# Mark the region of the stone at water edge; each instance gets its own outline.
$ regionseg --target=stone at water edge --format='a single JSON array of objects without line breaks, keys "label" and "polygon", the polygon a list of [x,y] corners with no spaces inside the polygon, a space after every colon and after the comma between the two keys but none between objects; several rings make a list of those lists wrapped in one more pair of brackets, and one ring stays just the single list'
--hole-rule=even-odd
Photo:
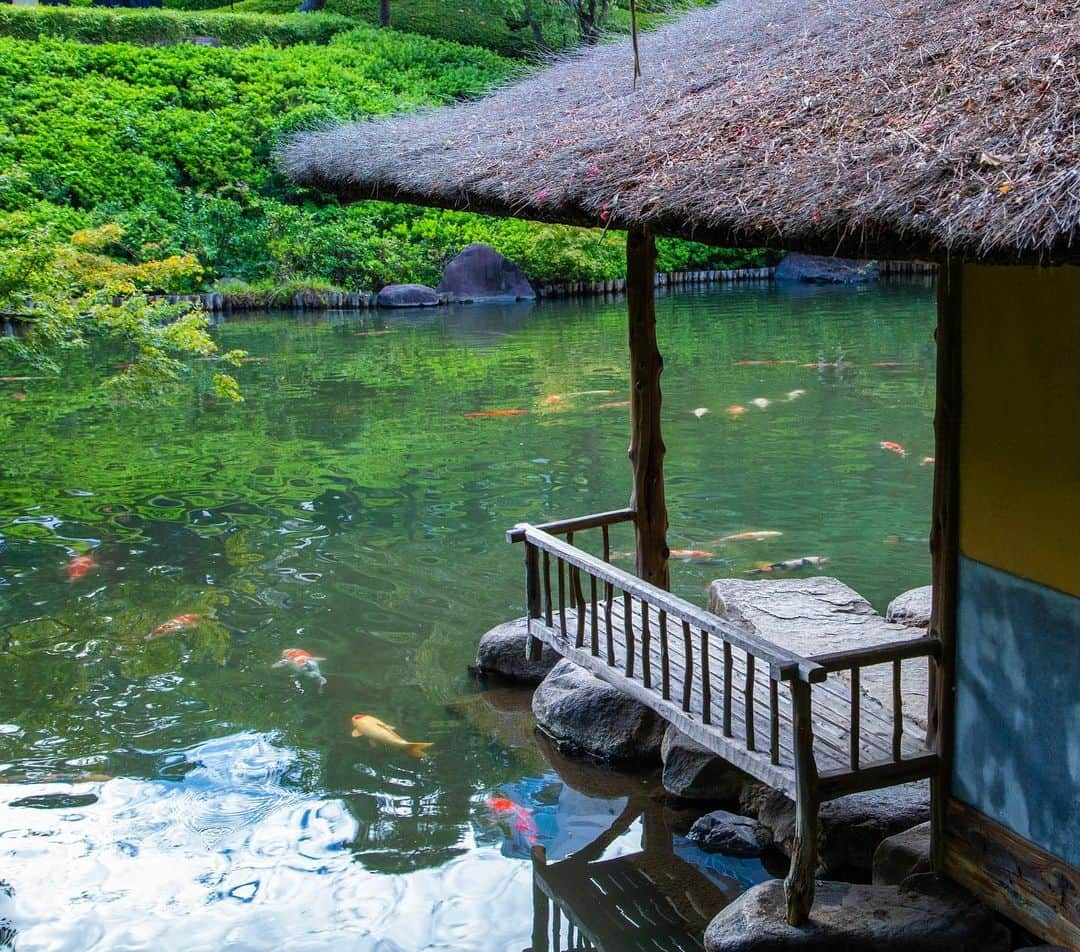
[{"label": "stone at water edge", "polygon": [[540,661],[529,661],[526,652],[528,637],[528,620],[526,616],[498,625],[483,635],[478,646],[476,661],[476,668],[483,674],[494,674],[528,684],[539,684],[561,659],[560,655],[547,645],[543,645]]},{"label": "stone at water edge", "polygon": [[758,857],[771,845],[771,834],[755,820],[719,809],[700,818],[692,826],[687,837],[707,852],[716,852],[735,857]]},{"label": "stone at water edge", "polygon": [[774,269],[774,279],[779,282],[788,281],[816,284],[854,284],[874,282],[879,279],[879,270],[876,262],[863,260],[837,258],[803,254],[792,252]]},{"label": "stone at water edge", "polygon": [[1008,952],[1011,944],[1008,929],[997,921],[992,912],[958,887],[932,876],[915,876],[901,886],[859,885],[819,880],[809,923],[797,928],[787,924],[783,883],[775,879],[750,888],[713,919],[705,932],[706,952],[778,952],[789,949],[810,952]]},{"label": "stone at water edge", "polygon": [[672,725],[667,726],[661,749],[661,757],[663,764],[662,783],[666,791],[674,796],[691,800],[702,800],[732,806],[741,806],[749,793],[752,797],[761,785],[752,777],[679,731]]},{"label": "stone at water edge", "polygon": [[885,617],[887,622],[894,623],[916,628],[927,628],[930,622],[932,594],[932,586],[923,586],[905,592],[899,595],[890,602],[887,608]]},{"label": "stone at water edge", "polygon": [[397,308],[434,306],[442,303],[442,299],[434,289],[422,285],[410,284],[393,284],[385,287],[377,294],[376,302],[379,307]]},{"label": "stone at water edge", "polygon": [[601,760],[637,765],[658,764],[665,722],[649,708],[566,659],[559,662],[537,688],[533,695],[532,708],[540,727],[565,750],[589,755]]},{"label": "stone at water edge", "polygon": [[[853,794],[823,803],[819,812],[819,875],[854,875],[870,877],[875,851],[884,839],[928,821],[930,816],[929,781],[920,781],[889,788]],[[794,803],[781,792],[769,790],[761,799],[758,814],[758,821],[771,831],[774,842],[789,856],[794,838],[795,812]]]},{"label": "stone at water edge", "polygon": [[503,256],[486,244],[473,242],[448,263],[437,289],[452,301],[482,303],[507,303],[536,298],[535,292],[517,264]]},{"label": "stone at water edge", "polygon": [[873,883],[880,885],[898,885],[910,876],[930,872],[931,823],[929,821],[883,839],[874,853],[872,879]]}]

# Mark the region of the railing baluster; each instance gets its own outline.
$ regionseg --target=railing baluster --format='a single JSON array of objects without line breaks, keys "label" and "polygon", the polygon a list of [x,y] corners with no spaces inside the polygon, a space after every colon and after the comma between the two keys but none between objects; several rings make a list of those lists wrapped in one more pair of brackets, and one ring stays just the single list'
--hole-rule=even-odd
[{"label": "railing baluster", "polygon": [[610,564],[610,547],[609,526],[605,524],[602,528],[603,561]]},{"label": "railing baluster", "polygon": [[613,618],[613,587],[612,583],[607,583],[607,590],[605,616],[606,648],[607,650],[607,664],[613,668],[616,664],[616,659],[614,645]]},{"label": "railing baluster", "polygon": [[747,750],[756,751],[754,710],[755,699],[754,695],[755,683],[755,656],[747,651],[746,658],[745,704],[745,733]]},{"label": "railing baluster", "polygon": [[[574,585],[573,582],[575,567],[571,566],[568,571],[569,597],[570,608],[572,609],[576,606]],[[574,532],[569,530],[566,534],[566,540],[568,545],[573,546]]]},{"label": "railing baluster", "polygon": [[634,638],[632,604],[631,595],[624,591],[623,596],[624,624],[624,632],[626,644],[626,651],[625,672],[627,677],[632,679],[634,670]]},{"label": "railing baluster", "polygon": [[561,558],[557,558],[558,607],[560,622],[560,637],[564,639],[568,639],[567,630],[566,615],[565,592],[565,563]]},{"label": "railing baluster", "polygon": [[684,647],[684,680],[682,694],[682,708],[684,712],[690,712],[693,680],[693,653],[690,623],[683,620],[682,624]]},{"label": "railing baluster", "polygon": [[[541,607],[541,599],[539,569],[539,551],[536,546],[526,544],[525,551],[526,583],[526,613],[529,620],[528,624],[531,630],[532,620],[540,617]],[[537,638],[530,636],[527,641],[527,647],[526,654],[529,660],[536,661],[540,660],[543,646],[541,641]]]},{"label": "railing baluster", "polygon": [[709,660],[708,633],[703,628],[700,632],[701,664],[702,692],[702,722],[707,725],[712,723],[711,706],[711,683],[709,669]]},{"label": "railing baluster", "polygon": [[893,660],[893,683],[892,687],[893,701],[893,724],[892,747],[893,760],[898,763],[902,758],[903,710],[901,675],[901,660]]},{"label": "railing baluster", "polygon": [[724,687],[723,710],[723,730],[724,736],[730,738],[733,734],[732,728],[733,690],[733,667],[732,646],[726,640],[723,644],[723,671]]},{"label": "railing baluster", "polygon": [[854,771],[859,770],[860,752],[860,717],[861,709],[860,668],[856,666],[850,669],[850,688],[851,692],[850,711],[850,768]]},{"label": "railing baluster", "polygon": [[561,945],[561,909],[558,902],[553,903],[552,928],[552,952],[562,952]]},{"label": "railing baluster", "polygon": [[651,633],[649,613],[649,605],[647,601],[641,599],[641,643],[642,665],[642,675],[643,687],[651,688]]},{"label": "railing baluster", "polygon": [[599,653],[598,605],[597,586],[597,580],[595,576],[590,575],[590,609],[591,631],[591,652],[593,657],[597,657]]},{"label": "railing baluster", "polygon": [[778,682],[770,677],[770,753],[772,765],[780,765],[780,732],[779,699]]},{"label": "railing baluster", "polygon": [[550,554],[544,549],[543,556],[544,611],[546,625],[550,628],[553,624],[552,597],[552,586],[550,564]]},{"label": "railing baluster", "polygon": [[665,610],[659,610],[659,619],[661,662],[661,683],[662,696],[664,700],[670,700],[670,682],[669,669],[670,665],[667,626],[667,615]]},{"label": "railing baluster", "polygon": [[571,600],[577,611],[577,629],[575,643],[575,647],[579,649],[584,647],[586,617],[586,612],[580,582],[580,569],[575,566],[571,572]]}]

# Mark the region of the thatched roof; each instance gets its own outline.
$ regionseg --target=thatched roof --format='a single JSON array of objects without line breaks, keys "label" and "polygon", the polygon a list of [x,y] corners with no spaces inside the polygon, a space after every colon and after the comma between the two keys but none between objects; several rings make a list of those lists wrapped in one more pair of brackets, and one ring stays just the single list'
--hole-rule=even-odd
[{"label": "thatched roof", "polygon": [[964,256],[1013,260],[1079,260],[1080,247],[1080,3],[1073,0],[725,0],[641,39],[642,78],[633,89],[629,43],[613,43],[568,57],[481,100],[396,119],[360,123],[303,135],[290,143],[282,154],[285,168],[295,181],[351,199],[378,198],[554,222],[621,227],[649,224],[659,233],[730,245],[768,245],[808,251],[876,256]]}]

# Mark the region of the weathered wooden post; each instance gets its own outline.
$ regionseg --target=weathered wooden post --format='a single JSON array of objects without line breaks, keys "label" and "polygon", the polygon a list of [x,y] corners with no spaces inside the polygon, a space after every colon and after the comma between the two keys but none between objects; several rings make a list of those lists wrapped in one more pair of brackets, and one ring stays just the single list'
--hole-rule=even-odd
[{"label": "weathered wooden post", "polygon": [[627,237],[627,295],[631,381],[631,438],[629,457],[633,467],[633,487],[629,507],[635,510],[636,573],[641,579],[666,590],[670,588],[669,549],[666,540],[668,524],[664,487],[663,464],[665,449],[662,437],[660,416],[662,397],[660,386],[663,361],[657,345],[654,295],[656,254],[655,241],[650,231],[644,228],[631,230]]},{"label": "weathered wooden post", "polygon": [[[951,763],[951,725],[955,678],[953,668],[959,547],[958,507],[961,382],[961,262],[950,260],[940,264],[938,279],[936,345],[937,352],[935,420],[935,459],[930,546],[932,557],[932,608],[928,636],[941,641],[940,659],[929,661],[928,745],[937,753],[942,765]],[[944,865],[944,826],[949,784],[946,771],[942,770],[931,782],[931,868],[942,873]]]},{"label": "weathered wooden post", "polygon": [[808,682],[797,679],[791,681],[796,782],[796,813],[795,834],[789,871],[784,884],[787,907],[787,921],[794,926],[803,925],[808,920],[815,894],[815,879],[818,855],[818,813],[817,770],[814,756],[811,699],[811,686]]},{"label": "weathered wooden post", "polygon": [[541,659],[543,647],[541,640],[531,635],[532,620],[542,618],[541,587],[539,569],[539,549],[526,540],[524,544],[525,550],[526,585],[526,606],[530,636],[527,642],[527,659],[535,662]]},{"label": "weathered wooden post", "polygon": [[546,851],[543,845],[534,845],[531,849],[531,856],[533,876],[533,923],[531,952],[548,952],[549,902],[547,895],[539,884],[539,873],[546,865]]}]

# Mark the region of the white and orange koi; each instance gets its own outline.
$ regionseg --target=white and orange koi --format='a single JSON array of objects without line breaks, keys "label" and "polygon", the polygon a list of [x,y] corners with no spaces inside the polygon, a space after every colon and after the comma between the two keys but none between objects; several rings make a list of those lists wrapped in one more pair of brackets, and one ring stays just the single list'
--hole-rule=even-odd
[{"label": "white and orange koi", "polygon": [[320,689],[328,683],[321,673],[318,662],[327,660],[325,658],[313,656],[304,649],[293,648],[283,650],[279,661],[275,662],[271,667],[290,667],[299,674],[304,674],[314,679],[317,683]]}]

